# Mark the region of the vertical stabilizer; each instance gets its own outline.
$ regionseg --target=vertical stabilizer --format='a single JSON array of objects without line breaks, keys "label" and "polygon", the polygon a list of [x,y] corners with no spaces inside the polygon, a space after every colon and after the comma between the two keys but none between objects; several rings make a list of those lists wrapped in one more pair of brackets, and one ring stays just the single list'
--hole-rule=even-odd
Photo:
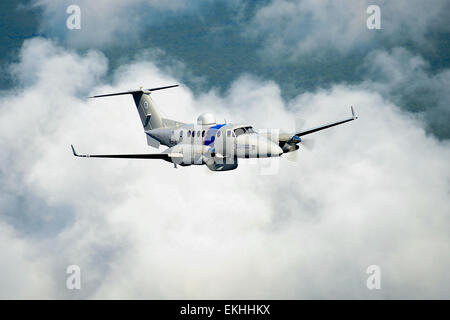
[{"label": "vertical stabilizer", "polygon": [[143,91],[133,93],[133,98],[135,102],[142,124],[145,130],[149,130],[158,128],[163,127],[163,123],[162,119],[155,106],[149,94]]}]

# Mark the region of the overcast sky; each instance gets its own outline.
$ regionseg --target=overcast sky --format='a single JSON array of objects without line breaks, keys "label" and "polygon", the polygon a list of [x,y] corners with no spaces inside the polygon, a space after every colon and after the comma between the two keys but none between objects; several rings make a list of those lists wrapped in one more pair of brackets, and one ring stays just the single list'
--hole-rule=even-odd
[{"label": "overcast sky", "polygon": [[[448,39],[448,4],[444,1],[380,1],[382,30],[366,29],[367,3],[359,1],[260,1],[250,5],[240,1],[97,1],[49,1],[17,2],[17,9],[36,12],[35,36],[27,34],[2,67],[10,78],[0,95],[0,298],[84,298],[225,299],[229,298],[344,299],[450,298],[450,198],[449,92]],[[213,174],[203,167],[175,168],[163,161],[74,159],[69,146],[73,143],[81,152],[122,153],[158,152],[148,146],[131,97],[124,96],[94,100],[85,99],[87,95],[180,83],[181,87],[151,94],[159,109],[169,118],[192,123],[201,112],[210,111],[221,121],[252,123],[256,128],[294,130],[296,119],[305,119],[308,127],[349,117],[349,106],[353,104],[360,118],[352,123],[314,134],[314,151],[300,150],[296,163],[281,158],[264,161],[240,161],[238,170]],[[82,13],[81,31],[66,29],[67,4],[78,3]],[[75,264],[81,267],[82,290],[66,289],[66,267]],[[371,265],[381,266],[381,290],[366,289],[366,268]],[[152,37],[152,30],[171,29],[170,38]],[[301,72],[304,65],[309,65],[306,76]],[[269,168],[275,168],[275,174],[265,174]]]}]

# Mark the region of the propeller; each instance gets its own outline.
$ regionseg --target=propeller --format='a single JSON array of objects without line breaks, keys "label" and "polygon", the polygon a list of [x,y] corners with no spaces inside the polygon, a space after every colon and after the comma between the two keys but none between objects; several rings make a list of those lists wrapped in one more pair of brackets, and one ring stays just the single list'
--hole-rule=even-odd
[{"label": "propeller", "polygon": [[[293,145],[298,145],[300,148],[297,149],[303,148],[311,152],[314,147],[315,143],[313,139],[309,138],[301,138],[294,135],[289,142]],[[295,125],[294,132],[301,132],[304,128],[306,122],[304,119],[300,118],[295,118],[294,121]],[[285,153],[285,157],[287,161],[297,162],[298,158],[298,150],[296,150],[289,152]]]},{"label": "propeller", "polygon": [[[313,150],[315,143],[314,139],[312,138],[301,138],[301,141],[299,145],[304,147],[306,150],[311,151]],[[301,132],[305,127],[306,120],[305,120],[301,118],[296,118],[295,120],[294,118],[295,126],[295,132]]]}]

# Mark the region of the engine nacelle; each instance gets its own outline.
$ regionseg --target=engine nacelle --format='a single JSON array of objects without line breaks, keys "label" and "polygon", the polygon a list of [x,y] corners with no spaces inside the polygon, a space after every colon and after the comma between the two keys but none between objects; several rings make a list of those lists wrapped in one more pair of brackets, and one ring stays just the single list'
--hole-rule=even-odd
[{"label": "engine nacelle", "polygon": [[184,156],[182,157],[176,157],[172,158],[172,163],[183,166],[197,165],[201,165],[206,164],[209,169],[213,171],[227,171],[231,170],[236,169],[238,165],[238,161],[237,157],[224,157],[216,153],[215,149],[210,147],[197,145],[180,144],[166,150],[166,153],[181,154]]},{"label": "engine nacelle", "polygon": [[297,144],[291,143],[280,143],[280,147],[281,147],[284,153],[294,152],[295,151],[299,149],[299,146]]},{"label": "engine nacelle", "polygon": [[171,153],[179,153],[183,155],[183,157],[172,158],[172,163],[183,166],[196,165],[200,165],[205,164],[205,146],[197,145],[180,144],[166,150],[166,152]]},{"label": "engine nacelle", "polygon": [[238,166],[238,161],[237,157],[233,157],[232,159],[228,158],[220,158],[216,156],[209,158],[206,162],[207,167],[212,171],[227,171],[236,169]]}]

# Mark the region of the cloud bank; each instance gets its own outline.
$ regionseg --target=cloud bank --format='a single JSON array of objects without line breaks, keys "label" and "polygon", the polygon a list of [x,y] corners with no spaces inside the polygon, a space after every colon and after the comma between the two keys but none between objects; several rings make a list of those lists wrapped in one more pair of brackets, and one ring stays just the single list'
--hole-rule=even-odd
[{"label": "cloud bank", "polygon": [[[162,23],[166,18],[187,13],[196,13],[201,5],[207,4],[212,1],[191,1],[187,2],[179,0],[164,1],[160,0],[132,0],[128,1],[112,0],[89,1],[85,0],[65,0],[61,1],[35,0],[32,5],[42,9],[44,18],[41,23],[41,31],[66,42],[69,46],[81,49],[92,48],[105,48],[116,45],[119,38],[120,46],[131,46],[140,48],[152,35],[148,28]],[[77,5],[81,12],[81,28],[77,30],[68,30],[65,23],[69,16],[66,10],[71,5]]]},{"label": "cloud bank", "polygon": [[375,90],[385,97],[390,99],[399,105],[404,109],[421,115],[427,123],[427,128],[440,138],[446,138],[450,137],[450,129],[448,125],[450,121],[450,94],[447,89],[450,85],[450,69],[445,69],[435,72],[430,71],[429,62],[425,60],[420,56],[411,54],[410,52],[402,48],[395,48],[388,52],[380,50],[371,52],[365,59],[365,68],[368,70],[366,79],[362,86],[367,85],[368,89]]},{"label": "cloud bank", "polygon": [[[184,121],[193,121],[199,113],[209,109],[220,119],[253,123],[261,128],[281,127],[290,130],[296,117],[306,118],[311,126],[345,117],[353,104],[361,117],[348,125],[315,134],[316,146],[313,152],[301,151],[297,164],[280,158],[278,175],[261,175],[261,165],[242,160],[238,169],[224,174],[212,174],[202,167],[174,169],[167,162],[79,159],[72,156],[69,146],[72,142],[83,152],[149,152],[131,97],[108,98],[93,101],[83,98],[89,94],[134,88],[140,85],[153,86],[177,83],[177,79],[149,62],[131,62],[114,71],[113,82],[106,82],[107,60],[100,52],[92,51],[82,55],[62,48],[49,40],[33,39],[25,42],[18,63],[10,68],[20,86],[3,94],[0,99],[0,234],[1,296],[7,298],[288,298],[450,298],[448,270],[450,266],[449,249],[449,145],[425,134],[423,119],[401,111],[395,102],[372,89],[369,82],[356,86],[336,85],[329,89],[303,94],[285,103],[276,84],[247,75],[238,78],[224,95],[214,90],[196,96],[186,87],[154,93],[154,99],[167,116]],[[372,292],[366,288],[366,268],[374,263],[382,269],[382,290]],[[66,266],[79,264],[82,274],[82,290],[66,290]],[[381,65],[390,59],[379,59]]]},{"label": "cloud bank", "polygon": [[[436,0],[431,5],[422,1],[342,1],[280,0],[253,2],[231,1],[192,1],[188,4],[178,1],[140,0],[126,1],[77,1],[82,13],[82,30],[70,30],[66,28],[67,8],[73,1],[51,1],[41,0],[32,2],[42,10],[41,31],[49,37],[58,39],[64,46],[82,51],[94,48],[103,52],[114,67],[126,63],[146,49],[160,52],[149,59],[159,66],[186,63],[182,78],[197,95],[217,85],[224,93],[244,71],[277,82],[283,90],[282,96],[291,100],[298,93],[332,86],[337,83],[363,83],[370,79],[369,90],[377,90],[380,94],[405,110],[420,114],[425,119],[427,132],[446,140],[450,137],[448,126],[450,99],[446,93],[449,82],[447,60],[449,7],[448,1]],[[369,5],[378,5],[381,10],[381,30],[368,30],[366,24],[368,16],[366,10]]]},{"label": "cloud bank", "polygon": [[[448,2],[439,0],[430,5],[419,0],[409,1],[344,1],[325,1],[303,0],[292,1],[284,0],[273,0],[259,9],[249,23],[245,35],[251,38],[259,38],[263,43],[263,53],[265,57],[277,61],[285,59],[296,59],[307,54],[320,54],[324,51],[332,50],[337,53],[346,54],[368,46],[378,45],[382,42],[394,44],[400,42],[411,41],[423,46],[429,46],[427,39],[427,32],[437,27],[441,30],[449,30],[445,22],[448,18]],[[367,29],[366,21],[369,16],[366,11],[369,5],[379,5],[381,12],[381,30],[375,31]]]}]

